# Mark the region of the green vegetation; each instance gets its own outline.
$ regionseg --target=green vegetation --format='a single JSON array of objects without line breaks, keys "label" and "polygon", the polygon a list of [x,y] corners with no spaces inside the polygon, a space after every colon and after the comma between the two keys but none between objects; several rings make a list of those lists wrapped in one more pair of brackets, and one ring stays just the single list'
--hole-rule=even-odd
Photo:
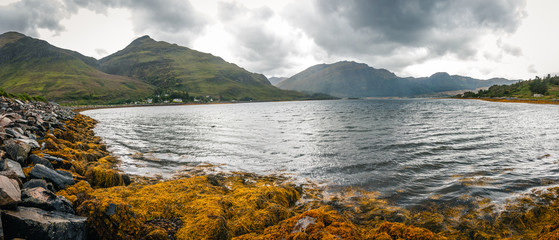
[{"label": "green vegetation", "polygon": [[132,99],[142,99],[153,92],[153,87],[141,81],[127,77],[107,74],[96,69],[97,61],[75,52],[55,47],[42,40],[35,39],[16,33],[5,33],[0,36],[0,87],[14,94],[42,95],[49,100],[70,104],[88,104],[120,102]]},{"label": "green vegetation", "polygon": [[189,96],[209,96],[218,101],[226,101],[235,100],[239,101],[254,100],[260,101],[277,100],[309,99],[310,97],[305,94],[293,91],[285,91],[273,87],[263,75],[249,72],[218,57],[162,41],[156,41],[146,36],[137,39],[124,49],[100,60],[102,70],[110,74],[124,75],[142,80],[157,87],[156,95],[160,96],[166,94],[171,95],[177,92],[187,92]]},{"label": "green vegetation", "polygon": [[429,96],[441,92],[480,88],[490,86],[496,84],[511,84],[515,82],[504,79],[500,79],[496,78],[487,80],[480,80],[462,76],[454,75],[450,75],[446,73],[436,73],[429,77],[419,78],[402,78],[387,70],[383,69],[375,69],[365,64],[352,62],[343,61],[332,64],[322,64],[313,66],[298,74],[277,84],[278,88],[307,92],[319,92],[328,94],[338,97],[400,97]]},{"label": "green vegetation", "polygon": [[29,95],[24,93],[22,94],[12,94],[5,91],[4,89],[0,88],[0,96],[4,97],[13,98],[19,99],[25,101],[35,101],[48,102],[47,99],[42,96],[29,96]]},{"label": "green vegetation", "polygon": [[555,99],[559,98],[559,76],[552,76],[548,74],[545,78],[536,77],[532,80],[518,82],[511,85],[495,85],[486,90],[481,90],[476,93],[472,92],[467,92],[457,95],[458,98],[510,98],[533,99]]},{"label": "green vegetation", "polygon": [[145,102],[148,98],[155,102],[170,102],[179,98],[184,102],[194,100],[193,96],[221,101],[250,101],[297,100],[323,98],[332,98],[329,96],[309,95],[299,92],[282,90],[272,86],[264,75],[249,72],[218,57],[164,42],[157,42],[147,36],[137,39],[124,49],[99,61],[93,58],[84,56],[76,52],[55,47],[44,41],[13,32],[0,34],[0,87],[15,94],[41,95],[50,100],[70,105],[109,104],[119,104],[135,102]]}]

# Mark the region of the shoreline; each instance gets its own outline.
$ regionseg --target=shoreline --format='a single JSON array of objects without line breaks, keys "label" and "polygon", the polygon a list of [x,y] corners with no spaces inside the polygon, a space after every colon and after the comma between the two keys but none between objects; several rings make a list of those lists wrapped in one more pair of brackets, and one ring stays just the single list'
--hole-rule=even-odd
[{"label": "shoreline", "polygon": [[519,103],[538,104],[544,104],[559,105],[559,100],[539,99],[521,99],[501,98],[449,98],[452,99],[456,99],[473,100],[477,100],[493,102],[514,103]]}]

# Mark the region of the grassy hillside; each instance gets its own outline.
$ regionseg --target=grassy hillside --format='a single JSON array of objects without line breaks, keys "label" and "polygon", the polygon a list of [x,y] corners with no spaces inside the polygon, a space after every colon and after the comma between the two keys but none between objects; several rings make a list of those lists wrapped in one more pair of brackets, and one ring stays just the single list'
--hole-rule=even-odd
[{"label": "grassy hillside", "polygon": [[505,84],[515,82],[501,79],[480,80],[462,76],[452,75],[445,73],[436,73],[429,77],[419,78],[402,78],[387,70],[383,69],[376,69],[361,63],[343,61],[332,64],[324,64],[316,65],[277,84],[278,88],[293,90],[311,92],[320,92],[332,95],[338,97],[402,97],[427,96],[434,93],[459,90],[472,89],[483,87],[487,87],[498,83]]},{"label": "grassy hillside", "polygon": [[222,100],[289,100],[307,98],[305,94],[292,91],[286,91],[273,87],[264,75],[252,73],[220,58],[209,54],[161,41],[156,41],[147,36],[135,40],[124,49],[100,60],[102,70],[108,73],[127,76],[142,80],[157,87],[159,92],[172,91],[186,91],[191,96],[204,96],[209,95]]},{"label": "grassy hillside", "polygon": [[71,104],[83,104],[119,102],[145,97],[153,93],[153,87],[141,81],[127,77],[108,74],[102,72],[94,67],[99,65],[94,58],[86,57],[76,52],[58,48],[51,45],[44,41],[32,38],[16,33],[11,32],[0,35],[0,87],[12,93],[25,93],[31,95],[41,95],[50,100]]},{"label": "grassy hillside", "polygon": [[496,85],[492,86],[487,90],[481,90],[476,93],[472,92],[467,92],[456,97],[476,98],[477,97],[488,97],[492,98],[499,97],[520,98],[531,99],[559,99],[559,77],[557,76],[552,77],[549,75],[542,79],[538,77],[532,80],[518,82],[511,85]]}]

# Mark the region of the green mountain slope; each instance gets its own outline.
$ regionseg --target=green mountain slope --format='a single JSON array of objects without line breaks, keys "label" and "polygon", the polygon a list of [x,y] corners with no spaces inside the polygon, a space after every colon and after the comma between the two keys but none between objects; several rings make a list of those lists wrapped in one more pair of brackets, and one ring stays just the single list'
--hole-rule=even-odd
[{"label": "green mountain slope", "polygon": [[159,91],[186,91],[192,96],[204,96],[209,95],[222,100],[246,100],[250,99],[259,100],[280,100],[301,99],[307,96],[299,92],[281,90],[271,85],[264,75],[249,72],[218,57],[166,42],[153,40],[148,35],[135,40],[124,49],[100,60],[102,70],[111,74],[123,75],[142,80],[157,87]]},{"label": "green mountain slope", "polygon": [[84,56],[76,52],[55,47],[44,41],[36,39],[14,32],[10,32],[0,35],[0,87],[12,93],[26,93],[30,95],[41,95],[51,100],[67,103],[83,104],[116,102],[145,97],[153,93],[153,87],[141,81],[123,76],[117,76],[101,72],[95,68],[100,66],[96,59]]},{"label": "green mountain slope", "polygon": [[362,63],[343,61],[332,64],[321,64],[313,66],[296,75],[277,84],[279,88],[299,91],[324,93],[339,97],[402,97],[423,96],[440,92],[473,89],[491,86],[497,84],[511,84],[515,82],[502,79],[480,80],[462,76],[454,75],[450,75],[446,73],[437,73],[429,77],[419,78],[402,78],[387,70],[383,69],[376,69]]}]

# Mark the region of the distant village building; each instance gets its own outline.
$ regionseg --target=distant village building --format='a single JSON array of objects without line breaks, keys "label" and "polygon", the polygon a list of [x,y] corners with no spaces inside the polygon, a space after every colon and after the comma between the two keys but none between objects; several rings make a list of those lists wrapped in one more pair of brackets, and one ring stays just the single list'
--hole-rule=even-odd
[{"label": "distant village building", "polygon": [[184,101],[180,98],[174,98],[172,101],[172,102],[177,103],[181,103]]},{"label": "distant village building", "polygon": [[153,103],[153,99],[151,98],[149,98],[145,101],[150,104]]},{"label": "distant village building", "polygon": [[545,95],[541,94],[533,94],[533,97],[542,97]]}]

